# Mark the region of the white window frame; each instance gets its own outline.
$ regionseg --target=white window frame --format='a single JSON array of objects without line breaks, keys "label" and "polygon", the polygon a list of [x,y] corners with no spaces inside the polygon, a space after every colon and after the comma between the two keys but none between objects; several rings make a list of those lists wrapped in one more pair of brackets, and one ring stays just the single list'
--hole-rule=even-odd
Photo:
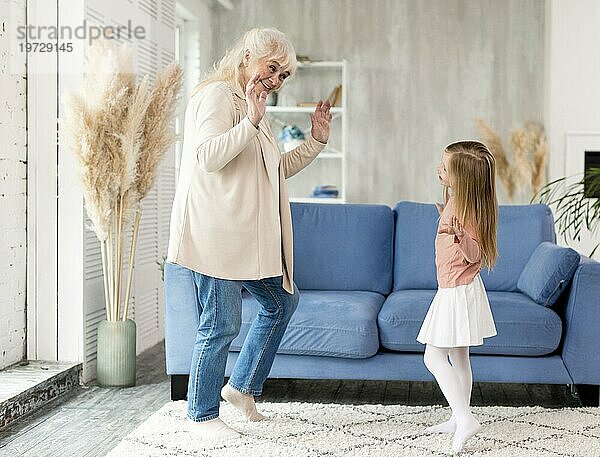
[{"label": "white window frame", "polygon": [[[63,77],[62,69],[68,68],[68,62],[79,57],[62,53],[33,53],[28,53],[27,128],[28,181],[27,204],[27,358],[35,360],[79,362],[83,360],[83,282],[82,242],[83,238],[83,198],[78,182],[76,158],[58,147],[60,96],[65,87],[72,87],[73,78]],[[79,25],[83,16],[82,3],[66,0],[27,0],[27,25]]]},{"label": "white window frame", "polygon": [[[48,119],[55,119],[57,104],[57,65],[55,54],[31,52],[27,56],[27,76],[28,80],[27,93],[27,178],[28,182],[27,201],[27,331],[26,338],[28,359],[57,360],[57,328],[58,324],[57,303],[57,219],[58,215],[57,198],[57,122],[48,122]],[[27,25],[47,24],[49,19],[57,16],[58,0],[47,0],[42,2],[27,0]]]}]

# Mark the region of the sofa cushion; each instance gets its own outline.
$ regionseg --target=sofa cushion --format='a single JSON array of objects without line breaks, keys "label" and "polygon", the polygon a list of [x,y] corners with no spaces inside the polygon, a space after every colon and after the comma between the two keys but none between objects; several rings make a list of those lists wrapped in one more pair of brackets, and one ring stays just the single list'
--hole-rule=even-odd
[{"label": "sofa cushion", "polygon": [[394,221],[392,209],[386,205],[341,204],[317,204],[291,203],[293,226],[294,248],[294,280],[300,290],[357,290],[377,292],[386,295],[391,291],[392,277]]},{"label": "sofa cushion", "polygon": [[[379,338],[377,324],[377,317],[385,298],[381,294],[363,291],[301,291],[298,307],[291,319],[277,353],[307,355],[328,356],[350,358],[367,358],[377,353],[379,348]],[[243,296],[242,323],[240,333],[232,343],[230,350],[239,351],[254,320],[259,309],[259,303],[245,291]]]},{"label": "sofa cushion", "polygon": [[[484,345],[471,347],[471,353],[502,355],[536,356],[549,354],[556,350],[561,340],[562,322],[559,316],[551,309],[539,305],[525,295],[518,292],[492,292],[488,293],[491,308],[498,335],[484,340]],[[378,316],[378,322],[381,345],[385,348],[396,351],[409,352],[424,351],[424,346],[415,340],[435,292],[431,290],[405,290],[392,293],[385,302]]]},{"label": "sofa cushion", "polygon": [[437,289],[437,284],[435,258],[435,240],[439,215],[435,205],[409,202],[399,202],[394,209],[396,221],[395,236],[393,286],[394,291],[406,289]]},{"label": "sofa cushion", "polygon": [[531,256],[519,278],[517,285],[520,291],[526,294],[537,303],[544,306],[552,306],[571,279],[580,262],[580,255],[573,249],[558,246],[554,243],[544,242],[537,247]]},{"label": "sofa cushion", "polygon": [[[485,270],[480,273],[487,290],[506,291],[517,291],[517,282],[524,267],[539,244],[545,241],[555,242],[554,225],[551,210],[547,205],[530,205],[500,206],[499,211],[498,236],[498,248],[499,256],[494,269],[491,273]],[[410,202],[399,202],[394,209],[396,218],[393,291],[409,289],[437,289],[434,243],[438,220],[438,215],[435,205]]]}]

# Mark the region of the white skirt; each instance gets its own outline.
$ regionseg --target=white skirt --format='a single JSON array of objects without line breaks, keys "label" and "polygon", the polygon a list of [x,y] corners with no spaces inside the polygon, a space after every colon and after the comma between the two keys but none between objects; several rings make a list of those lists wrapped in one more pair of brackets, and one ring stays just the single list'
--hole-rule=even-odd
[{"label": "white skirt", "polygon": [[461,347],[483,345],[483,338],[491,337],[497,334],[486,291],[482,280],[478,273],[471,283],[450,288],[439,288],[432,301],[417,337],[417,341],[424,344],[431,344],[438,347]]}]

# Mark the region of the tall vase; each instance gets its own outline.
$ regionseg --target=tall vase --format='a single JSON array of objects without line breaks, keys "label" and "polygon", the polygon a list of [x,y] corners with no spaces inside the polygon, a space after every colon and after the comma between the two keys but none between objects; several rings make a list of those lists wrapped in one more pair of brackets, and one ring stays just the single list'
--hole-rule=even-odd
[{"label": "tall vase", "polygon": [[98,330],[97,345],[97,381],[99,385],[109,387],[129,387],[135,385],[136,373],[136,323],[129,319],[125,321],[110,321],[104,320],[100,322]]}]

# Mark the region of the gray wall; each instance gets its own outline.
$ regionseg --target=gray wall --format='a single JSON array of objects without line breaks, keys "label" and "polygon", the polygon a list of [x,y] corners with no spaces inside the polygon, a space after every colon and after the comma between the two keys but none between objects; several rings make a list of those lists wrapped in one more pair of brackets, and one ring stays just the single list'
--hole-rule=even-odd
[{"label": "gray wall", "polygon": [[[544,0],[328,0],[257,0],[249,1],[235,0],[233,11],[215,8],[213,25],[215,36],[212,49],[213,59],[221,56],[226,48],[247,29],[258,26],[275,26],[289,35],[299,54],[306,54],[314,59],[337,60],[345,58],[349,61],[348,103],[349,115],[349,153],[347,165],[347,197],[350,202],[384,203],[392,205],[399,200],[433,201],[442,195],[434,172],[444,145],[451,140],[478,136],[474,120],[480,116],[504,135],[527,120],[543,121],[544,43]],[[319,172],[321,161],[304,171],[305,177]]]}]

